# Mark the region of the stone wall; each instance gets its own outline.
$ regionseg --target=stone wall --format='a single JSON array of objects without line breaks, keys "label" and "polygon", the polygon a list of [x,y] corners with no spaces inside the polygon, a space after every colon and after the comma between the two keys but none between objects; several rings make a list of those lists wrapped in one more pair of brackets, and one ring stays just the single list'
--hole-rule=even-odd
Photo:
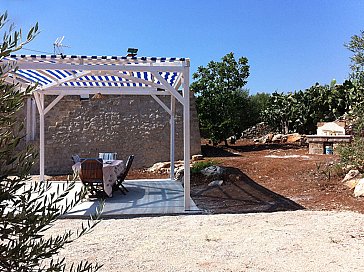
[{"label": "stone wall", "polygon": [[[137,168],[147,167],[159,161],[169,161],[170,147],[170,132],[169,115],[151,96],[107,96],[100,100],[80,100],[80,96],[65,96],[58,104],[47,113],[45,120],[45,171],[46,175],[65,174],[70,173],[72,164],[71,155],[78,154],[82,157],[97,157],[99,152],[118,152],[118,159],[125,159],[131,154],[135,155],[133,166]],[[200,135],[195,100],[191,93],[191,154],[200,154]],[[176,100],[176,160],[183,159],[183,106]],[[39,147],[39,118],[37,114],[37,130],[36,140],[32,143]],[[37,162],[32,171],[34,173],[39,173],[39,165]],[[46,105],[56,97],[46,97]],[[163,100],[169,105],[170,98],[166,96]]]}]

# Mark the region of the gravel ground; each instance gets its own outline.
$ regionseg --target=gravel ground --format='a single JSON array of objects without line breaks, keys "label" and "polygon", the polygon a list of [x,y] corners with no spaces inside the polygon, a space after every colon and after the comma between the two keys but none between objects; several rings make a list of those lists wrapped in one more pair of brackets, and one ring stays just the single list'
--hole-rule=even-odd
[{"label": "gravel ground", "polygon": [[[76,261],[87,260],[104,264],[100,271],[261,271],[364,271],[364,214],[349,212],[304,211],[285,212],[250,214],[233,214],[145,217],[136,218],[103,220],[93,231],[67,246],[61,253],[68,261]],[[64,219],[58,221],[48,232],[58,234],[67,229],[74,229],[82,224],[82,220],[70,219]]]}]

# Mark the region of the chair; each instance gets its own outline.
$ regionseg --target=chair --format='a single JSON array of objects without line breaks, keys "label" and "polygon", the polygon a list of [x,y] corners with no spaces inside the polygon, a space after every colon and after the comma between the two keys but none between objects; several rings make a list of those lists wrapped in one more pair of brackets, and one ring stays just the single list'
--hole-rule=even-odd
[{"label": "chair", "polygon": [[126,189],[122,183],[123,183],[131,167],[132,163],[134,159],[134,155],[130,155],[127,160],[126,165],[125,171],[122,172],[121,175],[117,177],[116,188],[117,189],[118,189],[125,195],[128,190]]},{"label": "chair", "polygon": [[99,153],[99,158],[102,158],[104,160],[116,160],[117,156],[117,153],[113,152],[107,152],[105,153]]},{"label": "chair", "polygon": [[94,193],[96,196],[99,191],[95,188],[97,187],[101,187],[101,190],[104,196],[105,194],[103,190],[103,163],[102,159],[83,159],[85,160],[81,160],[81,170],[79,174],[82,183],[88,188],[90,188],[91,193]]},{"label": "chair", "polygon": [[79,155],[77,154],[73,155],[72,154],[71,158],[74,164],[81,161],[81,159]]}]

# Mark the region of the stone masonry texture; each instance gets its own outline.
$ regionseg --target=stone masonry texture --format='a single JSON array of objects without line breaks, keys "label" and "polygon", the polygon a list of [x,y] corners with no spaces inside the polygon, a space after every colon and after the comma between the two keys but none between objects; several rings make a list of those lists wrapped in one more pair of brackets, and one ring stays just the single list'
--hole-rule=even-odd
[{"label": "stone masonry texture", "polygon": [[[71,156],[78,153],[81,157],[96,158],[99,152],[116,152],[118,159],[126,160],[129,155],[134,154],[135,156],[133,167],[138,168],[148,167],[159,161],[170,161],[170,115],[150,96],[107,96],[103,99],[80,100],[80,96],[66,96],[47,113],[45,119],[45,174],[50,175],[70,174],[72,165]],[[194,96],[191,94],[190,120],[191,124],[191,155],[200,153],[200,134]],[[176,117],[175,156],[176,160],[183,159],[183,107],[176,99]],[[31,142],[39,150],[39,117],[37,113],[37,121],[36,140]],[[32,173],[39,174],[39,162],[32,168]],[[56,96],[46,96],[46,107]],[[166,105],[170,105],[170,97],[161,97]]]}]

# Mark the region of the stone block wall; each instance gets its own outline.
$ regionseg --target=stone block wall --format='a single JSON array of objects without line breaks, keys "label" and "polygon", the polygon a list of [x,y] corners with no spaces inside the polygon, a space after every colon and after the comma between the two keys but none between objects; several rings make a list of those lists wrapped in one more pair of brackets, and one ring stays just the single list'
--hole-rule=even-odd
[{"label": "stone block wall", "polygon": [[[45,171],[46,175],[66,174],[72,172],[71,168],[72,164],[71,155],[78,154],[82,157],[97,157],[99,152],[118,152],[118,159],[125,159],[131,154],[135,155],[133,167],[138,168],[147,167],[159,161],[169,161],[170,147],[170,116],[151,96],[107,96],[100,100],[80,100],[80,96],[66,96],[46,114],[45,123]],[[176,99],[176,132],[175,141],[176,160],[183,159],[183,107]],[[191,93],[191,154],[200,154],[200,135],[194,97]],[[36,140],[32,143],[39,147],[39,118],[37,114],[37,131]],[[52,96],[46,96],[46,106],[56,97]],[[34,173],[39,173],[39,165],[37,162],[32,171]],[[170,97],[163,98],[166,105],[170,106]]]}]

